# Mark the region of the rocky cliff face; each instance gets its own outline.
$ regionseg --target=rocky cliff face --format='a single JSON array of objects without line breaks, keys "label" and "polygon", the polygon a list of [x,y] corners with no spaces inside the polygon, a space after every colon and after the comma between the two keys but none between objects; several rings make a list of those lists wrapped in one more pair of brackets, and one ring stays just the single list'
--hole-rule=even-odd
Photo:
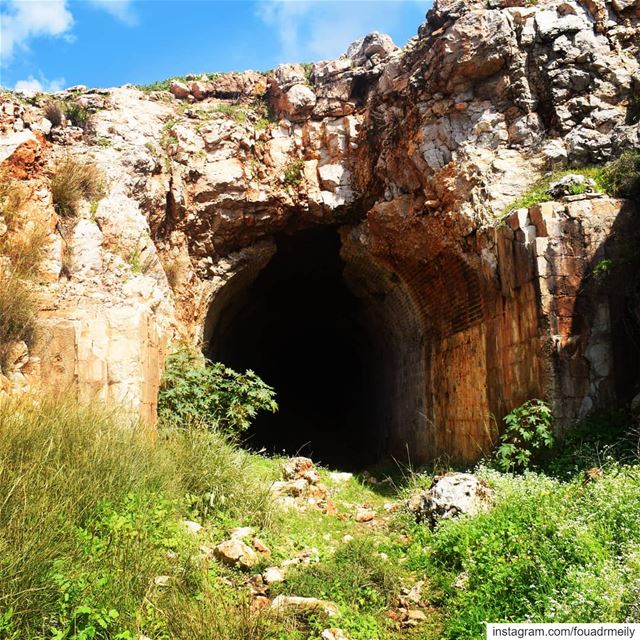
[{"label": "rocky cliff face", "polygon": [[[44,117],[47,96],[28,102],[4,95],[0,115],[0,160],[6,174],[29,186],[32,205],[48,235],[47,251],[36,278],[41,302],[39,340],[5,364],[1,379],[4,388],[47,382],[129,405],[152,422],[163,353],[170,340],[213,346],[223,315],[242,298],[278,249],[273,237],[331,225],[339,229],[346,285],[363,304],[365,322],[374,336],[378,381],[385,392],[375,429],[381,448],[398,453],[408,446],[417,460],[443,455],[472,460],[488,443],[491,421],[533,396],[550,398],[561,426],[614,399],[627,400],[637,389],[617,331],[624,297],[596,288],[593,266],[622,250],[610,237],[633,232],[631,204],[586,194],[501,216],[546,170],[600,164],[640,144],[639,89],[640,1],[552,0],[543,2],[444,0],[435,3],[415,38],[400,50],[384,35],[372,34],[353,44],[340,59],[307,65],[282,65],[267,75],[251,72],[173,81],[169,91],[146,91],[130,86],[107,90],[72,89],[57,96],[91,113],[91,127],[80,129],[64,119],[57,127]],[[68,156],[93,162],[107,175],[107,194],[97,202],[85,202],[73,219],[57,215],[49,187],[59,161]]]}]

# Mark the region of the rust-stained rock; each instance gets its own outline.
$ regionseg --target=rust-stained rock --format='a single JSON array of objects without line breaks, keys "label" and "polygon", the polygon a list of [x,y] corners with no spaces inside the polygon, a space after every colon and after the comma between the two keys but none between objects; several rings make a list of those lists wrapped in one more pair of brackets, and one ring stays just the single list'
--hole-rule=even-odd
[{"label": "rust-stained rock", "polygon": [[[492,445],[491,424],[532,396],[551,400],[559,429],[608,402],[630,400],[633,389],[617,383],[614,371],[632,368],[630,350],[621,347],[620,316],[628,301],[598,285],[599,264],[623,253],[619,238],[631,238],[630,205],[600,195],[573,193],[500,218],[548,169],[604,162],[640,141],[632,103],[638,75],[637,1],[563,0],[534,4],[512,0],[436,0],[416,37],[401,51],[383,34],[371,34],[355,42],[342,57],[310,65],[280,65],[269,76],[253,72],[198,76],[171,85],[172,100],[163,91],[148,95],[128,85],[98,93],[80,87],[72,96],[93,112],[93,133],[69,126],[47,127],[42,103],[27,104],[4,93],[0,103],[0,163],[11,176],[28,184],[32,209],[43,213],[50,242],[40,276],[46,310],[38,317],[45,337],[29,348],[29,360],[39,357],[42,378],[53,385],[74,387],[80,396],[126,403],[132,412],[153,423],[162,359],[169,340],[197,345],[211,342],[224,310],[240,298],[278,249],[272,238],[326,225],[339,227],[345,283],[366,309],[390,375],[386,381],[385,447],[389,453],[420,462],[443,455],[454,461],[473,461]],[[60,222],[53,213],[49,178],[57,160],[70,153],[95,163],[106,175],[107,195],[98,203],[82,202],[77,219]],[[275,486],[289,506],[331,508],[315,468]],[[255,98],[265,94],[276,114]]]},{"label": "rust-stained rock", "polygon": [[239,539],[231,539],[217,545],[214,549],[214,556],[222,562],[231,566],[236,566],[244,569],[248,569],[256,565],[260,560],[258,554],[254,550]]}]

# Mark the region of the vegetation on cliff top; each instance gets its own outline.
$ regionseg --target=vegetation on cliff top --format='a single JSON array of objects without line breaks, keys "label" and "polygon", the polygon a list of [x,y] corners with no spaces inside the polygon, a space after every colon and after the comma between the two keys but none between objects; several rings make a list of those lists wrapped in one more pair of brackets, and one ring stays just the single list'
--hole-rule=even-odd
[{"label": "vegetation on cliff top", "polygon": [[[636,198],[640,196],[640,150],[627,149],[618,158],[601,167],[583,167],[559,170],[550,172],[533,184],[531,188],[505,208],[502,215],[505,215],[516,209],[527,208],[543,202],[554,200],[549,191],[551,184],[568,175],[575,174],[581,175],[594,181],[596,191],[616,197],[625,198]],[[584,187],[576,184],[574,194],[577,195],[584,192]]]}]

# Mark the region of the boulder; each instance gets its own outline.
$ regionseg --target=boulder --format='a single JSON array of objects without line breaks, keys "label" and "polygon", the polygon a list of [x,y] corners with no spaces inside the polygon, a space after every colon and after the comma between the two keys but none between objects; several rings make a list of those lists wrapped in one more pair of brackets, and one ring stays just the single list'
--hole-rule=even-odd
[{"label": "boulder", "polygon": [[364,523],[369,522],[373,520],[375,516],[375,511],[363,507],[359,507],[356,511],[355,520],[359,523]]},{"label": "boulder", "polygon": [[250,547],[238,539],[230,539],[219,544],[214,550],[214,556],[223,563],[230,566],[239,567],[244,569],[248,569],[256,565],[260,560],[258,554]]},{"label": "boulder", "polygon": [[344,632],[341,628],[328,628],[322,631],[321,636],[322,640],[349,640],[348,636]]},{"label": "boulder", "polygon": [[281,568],[277,567],[268,567],[262,574],[262,578],[265,584],[269,585],[278,582],[284,581],[285,577],[284,572]]},{"label": "boulder", "polygon": [[180,98],[187,98],[190,94],[190,89],[185,83],[177,81],[173,81],[170,86],[169,90],[175,97]]},{"label": "boulder", "polygon": [[356,62],[356,65],[362,65],[375,56],[378,61],[386,58],[392,53],[398,49],[389,35],[377,32],[373,32],[357,40],[349,46],[344,56]]},{"label": "boulder", "polygon": [[199,534],[199,533],[204,527],[198,523],[194,521],[188,520],[183,520],[183,525],[190,534],[195,536]]},{"label": "boulder", "polygon": [[312,112],[316,104],[316,95],[312,89],[305,84],[299,83],[292,86],[284,91],[276,84],[272,84],[272,105],[280,118],[285,118],[292,121],[300,121],[306,119]]},{"label": "boulder", "polygon": [[267,82],[265,76],[259,73],[252,71],[247,71],[242,73],[232,73],[224,74],[212,81],[210,94],[214,97],[222,99],[237,99],[241,97],[255,97],[263,95],[266,91],[267,87]]},{"label": "boulder", "polygon": [[454,517],[463,514],[473,515],[479,512],[487,506],[493,491],[482,481],[471,474],[452,472],[444,475],[435,477],[428,491],[422,490],[412,495],[407,501],[407,506],[415,515],[417,522],[427,522],[433,526],[440,520]]},{"label": "boulder", "polygon": [[292,459],[285,463],[282,471],[282,475],[285,480],[295,480],[300,478],[304,478],[306,473],[314,468],[314,464],[312,460],[305,457],[299,456]]},{"label": "boulder", "polygon": [[570,174],[553,183],[548,187],[548,193],[555,199],[580,193],[593,193],[595,190],[595,181],[580,174]]}]

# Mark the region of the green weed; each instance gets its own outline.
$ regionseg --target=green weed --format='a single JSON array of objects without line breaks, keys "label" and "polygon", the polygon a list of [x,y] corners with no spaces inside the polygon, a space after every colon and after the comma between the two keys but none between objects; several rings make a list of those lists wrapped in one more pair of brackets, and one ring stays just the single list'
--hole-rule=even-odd
[{"label": "green weed", "polygon": [[238,373],[220,363],[200,362],[197,356],[189,350],[182,349],[173,353],[167,358],[165,371],[158,399],[160,415],[169,423],[176,425],[197,421],[231,435],[246,430],[259,410],[267,410],[273,412],[277,410],[274,391],[253,372]]}]

